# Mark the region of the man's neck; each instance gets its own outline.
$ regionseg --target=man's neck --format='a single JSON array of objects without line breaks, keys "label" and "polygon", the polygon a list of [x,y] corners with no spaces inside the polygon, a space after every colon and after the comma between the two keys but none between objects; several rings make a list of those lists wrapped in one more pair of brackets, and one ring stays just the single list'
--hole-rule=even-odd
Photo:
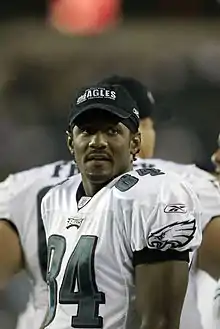
[{"label": "man's neck", "polygon": [[110,182],[116,178],[116,177],[120,176],[125,173],[130,171],[133,170],[133,163],[129,164],[128,168],[122,172],[108,180],[104,182],[93,182],[88,179],[88,178],[83,175],[82,176],[82,182],[86,197],[87,196],[92,197],[104,187]]},{"label": "man's neck", "polygon": [[90,182],[90,181],[87,180],[83,180],[83,185],[85,192],[86,196],[92,197],[98,192],[105,186],[109,183],[108,182],[102,183],[95,183],[95,184]]}]

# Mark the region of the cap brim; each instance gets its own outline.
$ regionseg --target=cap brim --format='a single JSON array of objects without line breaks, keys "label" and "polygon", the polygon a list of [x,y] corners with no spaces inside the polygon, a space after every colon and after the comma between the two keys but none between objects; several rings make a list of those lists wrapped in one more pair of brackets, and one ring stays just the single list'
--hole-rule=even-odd
[{"label": "cap brim", "polygon": [[126,119],[130,117],[130,114],[123,110],[123,109],[115,107],[110,105],[106,105],[98,103],[94,104],[91,104],[83,108],[76,112],[74,116],[72,116],[72,120],[71,121],[72,123],[82,115],[86,113],[88,111],[92,109],[97,109],[105,111],[114,115],[122,119]]}]

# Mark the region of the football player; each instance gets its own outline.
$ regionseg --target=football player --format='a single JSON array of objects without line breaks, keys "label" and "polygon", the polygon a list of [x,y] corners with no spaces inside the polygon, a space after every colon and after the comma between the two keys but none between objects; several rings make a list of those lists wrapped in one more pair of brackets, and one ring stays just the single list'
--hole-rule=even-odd
[{"label": "football player", "polygon": [[[0,285],[2,286],[16,273],[23,269],[26,269],[32,287],[30,299],[26,309],[19,318],[17,328],[22,329],[30,328],[30,324],[35,329],[39,329],[39,325],[44,316],[46,301],[46,285],[45,280],[46,258],[46,252],[44,232],[39,213],[39,205],[42,197],[49,187],[78,172],[76,167],[73,162],[68,162],[61,161],[9,176],[4,182],[0,183],[0,267]],[[153,148],[152,146],[155,136],[151,118],[147,116],[141,120],[146,129],[144,144],[148,143],[148,146],[143,148],[148,151],[148,156],[151,156]],[[150,100],[150,106],[152,102],[152,95],[148,92],[145,96],[145,101]],[[6,254],[5,250],[9,251]]]},{"label": "football player", "polygon": [[[110,84],[119,84],[125,88],[136,102],[140,116],[140,129],[142,138],[141,149],[138,160],[134,162],[134,168],[159,167],[179,174],[190,183],[192,184],[202,204],[203,210],[201,221],[203,232],[203,241],[198,253],[197,259],[193,261],[193,266],[191,267],[189,285],[183,311],[181,325],[181,329],[191,328],[198,329],[202,328],[200,316],[196,301],[198,292],[196,283],[197,279],[196,273],[199,268],[205,271],[216,280],[220,277],[220,190],[218,181],[210,174],[198,168],[194,165],[185,165],[159,159],[150,159],[153,155],[155,140],[154,120],[155,102],[151,93],[142,83],[135,79],[130,77],[123,77],[115,75],[107,78],[101,81]],[[218,150],[213,156],[217,164],[219,160]]]},{"label": "football player", "polygon": [[218,147],[217,149],[212,156],[211,161],[212,159],[212,161],[215,166],[215,172],[219,178],[218,174],[219,176],[220,172],[220,133],[217,140]]},{"label": "football player", "polygon": [[0,284],[2,289],[15,274],[25,269],[27,273],[32,287],[30,295],[30,299],[25,310],[19,317],[16,329],[39,329],[42,322],[45,317],[45,312],[47,308],[47,287],[45,279],[47,258],[45,234],[41,217],[40,208],[41,200],[50,187],[64,180],[77,172],[76,166],[71,162],[59,161],[54,163],[15,174],[8,177],[4,182],[0,183]]},{"label": "football player", "polygon": [[189,253],[200,245],[200,208],[196,195],[183,179],[176,174],[149,168],[132,171],[132,161],[140,149],[139,116],[136,104],[122,87],[115,85],[101,85],[83,88],[78,94],[72,106],[68,136],[69,149],[77,164],[81,174],[71,178],[49,191],[42,201],[42,213],[48,244],[48,264],[47,279],[49,287],[50,301],[49,313],[45,327],[49,329],[96,328],[115,329],[119,328],[166,329],[179,329],[180,317],[188,280]]},{"label": "football player", "polygon": [[[219,329],[220,325],[220,279],[219,279],[216,290],[214,296],[214,329]],[[219,134],[217,142],[218,146],[217,150],[214,153],[212,157],[212,161],[215,166],[215,169],[216,175],[218,179],[220,178],[219,173],[220,175],[220,134]]]}]

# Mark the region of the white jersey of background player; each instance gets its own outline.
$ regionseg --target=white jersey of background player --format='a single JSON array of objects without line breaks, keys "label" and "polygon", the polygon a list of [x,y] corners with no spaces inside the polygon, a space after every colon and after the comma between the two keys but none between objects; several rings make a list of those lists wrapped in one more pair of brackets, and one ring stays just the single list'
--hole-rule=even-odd
[{"label": "white jersey of background player", "polygon": [[[219,329],[220,327],[220,279],[219,279],[216,290],[215,289],[214,300],[214,328],[212,329]],[[217,142],[218,146],[217,150],[214,153],[212,157],[212,160],[215,166],[215,170],[217,177],[217,178],[220,182],[220,134],[219,134]],[[220,245],[219,243],[219,247],[220,249]]]},{"label": "white jersey of background player", "polygon": [[[199,243],[199,232],[196,233],[195,218],[199,218],[195,208],[196,202],[192,203],[193,192],[174,174],[167,174],[158,175],[157,171],[144,169],[139,172],[133,171],[115,179],[91,198],[85,197],[80,198],[81,183],[81,175],[76,176],[51,190],[44,198],[42,204],[42,216],[45,226],[48,242],[48,280],[50,288],[50,305],[48,329],[68,329],[72,327],[89,328],[102,328],[102,320],[105,328],[139,328],[134,314],[131,310],[135,309],[134,300],[134,264],[145,262],[135,258],[136,252],[145,248],[163,250],[173,249],[179,251],[194,249]],[[149,262],[154,262],[149,253]],[[89,292],[90,296],[84,297]],[[133,316],[129,319],[128,314]]]},{"label": "white jersey of background player", "polygon": [[[6,221],[0,221],[0,244],[1,248],[0,255],[0,267],[1,279],[9,280],[13,273],[25,269],[30,280],[32,289],[27,307],[24,312],[20,315],[18,320],[17,329],[39,329],[40,326],[45,316],[45,312],[47,307],[47,286],[45,282],[47,254],[45,236],[40,210],[40,206],[41,200],[50,187],[64,180],[75,173],[75,165],[71,162],[60,161],[15,174],[11,175],[4,181],[0,185],[0,218]],[[9,253],[9,250],[17,252],[15,248],[10,246],[14,244],[14,233],[19,239],[19,246],[15,246],[21,249],[20,251],[24,257],[24,261],[10,271],[3,272],[7,266],[7,260],[14,256]],[[10,223],[8,229],[13,231],[9,241],[4,239],[4,225]]]}]

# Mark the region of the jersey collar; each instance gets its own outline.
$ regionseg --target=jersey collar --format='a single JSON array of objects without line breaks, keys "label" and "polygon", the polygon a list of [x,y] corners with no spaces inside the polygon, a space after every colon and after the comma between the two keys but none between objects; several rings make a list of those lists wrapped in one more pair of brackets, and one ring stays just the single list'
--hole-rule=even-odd
[{"label": "jersey collar", "polygon": [[86,195],[82,182],[81,182],[78,187],[77,189],[76,196],[77,207],[78,209],[79,210],[85,206],[91,199],[91,197],[86,196]]}]

